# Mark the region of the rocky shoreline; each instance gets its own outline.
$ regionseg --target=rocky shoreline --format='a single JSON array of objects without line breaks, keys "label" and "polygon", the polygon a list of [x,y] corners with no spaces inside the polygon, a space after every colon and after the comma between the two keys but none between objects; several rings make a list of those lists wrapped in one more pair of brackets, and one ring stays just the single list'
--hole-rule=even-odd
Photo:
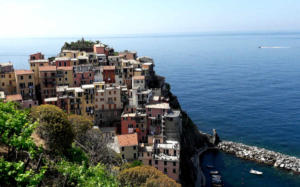
[{"label": "rocky shoreline", "polygon": [[221,141],[217,146],[218,149],[223,151],[227,153],[233,154],[238,157],[243,159],[250,160],[269,165],[274,166],[274,167],[286,170],[291,171],[297,174],[300,174],[300,159],[296,157],[291,156],[261,148],[254,146],[249,146],[241,143],[237,143],[230,141]]}]

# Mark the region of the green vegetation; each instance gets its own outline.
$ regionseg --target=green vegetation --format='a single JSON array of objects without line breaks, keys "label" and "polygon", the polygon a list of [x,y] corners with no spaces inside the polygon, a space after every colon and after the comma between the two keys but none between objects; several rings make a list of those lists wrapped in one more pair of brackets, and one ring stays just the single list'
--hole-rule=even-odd
[{"label": "green vegetation", "polygon": [[71,124],[67,117],[66,113],[56,106],[52,105],[40,105],[42,106],[34,107],[31,114],[34,120],[39,122],[39,124],[37,128],[37,132],[40,137],[45,140],[46,146],[52,151],[57,151],[62,152],[71,147],[73,140],[74,135],[72,129]]},{"label": "green vegetation", "polygon": [[112,175],[107,172],[105,166],[98,164],[95,166],[88,166],[85,164],[80,165],[65,161],[62,161],[58,163],[57,167],[59,172],[63,174],[66,178],[66,185],[69,186],[84,186],[82,187],[91,186],[109,186],[113,187],[115,186],[119,186],[117,179]]},{"label": "green vegetation", "polygon": [[62,50],[77,50],[82,51],[91,52],[93,51],[93,47],[95,43],[96,44],[100,43],[100,41],[96,41],[96,42],[88,40],[84,40],[84,38],[82,38],[82,39],[75,42],[70,42],[72,43],[65,42],[65,43],[61,49]]},{"label": "green vegetation", "polygon": [[149,166],[139,166],[131,168],[125,169],[121,171],[118,177],[120,182],[122,186],[147,186],[168,187],[181,186],[178,184],[172,179],[168,177],[160,171],[153,167]]},{"label": "green vegetation", "polygon": [[34,170],[30,168],[30,164],[36,162],[37,156],[41,153],[41,149],[36,146],[31,138],[31,135],[37,123],[30,123],[28,119],[28,112],[21,110],[17,110],[15,103],[5,103],[0,102],[0,132],[1,138],[0,137],[1,154],[5,155],[0,157],[0,186],[4,185],[17,186],[34,186],[40,183],[43,177],[46,170],[46,167],[39,168],[39,163]]},{"label": "green vegetation", "polygon": [[92,128],[92,120],[81,116],[73,115],[69,116],[60,109],[51,105],[43,105],[33,108],[32,111],[19,109],[18,105],[14,103],[6,103],[0,102],[0,186],[109,186],[113,187],[122,186],[179,186],[176,182],[154,168],[149,166],[142,166],[141,161],[135,161],[131,163],[123,163],[121,157],[106,146],[107,142],[103,138],[99,129]]}]

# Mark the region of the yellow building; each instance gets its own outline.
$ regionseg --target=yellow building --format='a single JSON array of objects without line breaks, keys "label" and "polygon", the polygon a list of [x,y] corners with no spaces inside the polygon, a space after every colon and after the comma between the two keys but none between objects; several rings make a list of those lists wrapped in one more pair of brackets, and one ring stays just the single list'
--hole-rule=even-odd
[{"label": "yellow building", "polygon": [[57,86],[66,86],[73,87],[74,85],[74,77],[73,68],[72,66],[68,66],[66,67],[57,67],[57,75],[56,80]]},{"label": "yellow building", "polygon": [[39,67],[49,66],[49,60],[45,59],[41,59],[37,60],[31,60],[29,61],[30,65],[30,70],[34,72],[35,85],[36,85],[40,84],[39,73]]},{"label": "yellow building", "polygon": [[119,144],[120,153],[122,157],[122,159],[131,160],[136,160],[138,157],[138,138],[137,133],[133,133],[135,134],[130,134],[118,135],[117,138],[118,146]]},{"label": "yellow building", "polygon": [[56,75],[57,73],[56,66],[45,66],[39,68],[40,89],[41,96],[41,100],[44,101],[45,98],[54,97],[56,97]]},{"label": "yellow building", "polygon": [[34,72],[30,70],[16,70],[15,73],[16,87],[17,93],[22,95],[23,100],[33,99],[34,101],[36,98],[35,85]]},{"label": "yellow building", "polygon": [[82,108],[82,114],[86,115],[93,116],[94,114],[95,93],[95,85],[91,84],[86,84],[88,85],[82,85],[81,87],[84,92],[83,91]]},{"label": "yellow building", "polygon": [[0,91],[5,91],[3,92],[7,95],[15,94],[16,92],[16,84],[15,75],[13,67],[13,64],[10,62],[6,62],[8,63],[0,63]]}]

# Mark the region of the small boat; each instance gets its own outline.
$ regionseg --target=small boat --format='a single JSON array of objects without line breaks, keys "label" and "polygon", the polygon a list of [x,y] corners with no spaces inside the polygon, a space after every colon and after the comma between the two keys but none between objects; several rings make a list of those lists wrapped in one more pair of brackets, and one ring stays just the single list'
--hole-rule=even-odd
[{"label": "small boat", "polygon": [[215,170],[216,171],[210,171],[211,176],[212,175],[216,175],[219,174],[219,171]]},{"label": "small boat", "polygon": [[252,169],[249,171],[249,173],[257,175],[262,175],[263,173],[263,172]]},{"label": "small boat", "polygon": [[207,168],[214,168],[214,166],[212,165],[206,165]]}]

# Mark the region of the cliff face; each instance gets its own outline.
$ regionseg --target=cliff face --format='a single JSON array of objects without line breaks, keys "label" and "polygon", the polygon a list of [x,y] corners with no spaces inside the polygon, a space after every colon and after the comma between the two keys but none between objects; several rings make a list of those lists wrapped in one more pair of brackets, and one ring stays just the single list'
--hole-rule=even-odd
[{"label": "cliff face", "polygon": [[[170,106],[175,109],[179,109],[182,114],[182,125],[181,146],[180,171],[181,169],[180,179],[182,186],[195,186],[195,182],[197,179],[197,168],[192,161],[192,158],[197,154],[199,149],[212,145],[212,138],[208,135],[200,133],[198,128],[193,122],[186,112],[182,110],[179,102],[178,101],[177,97],[172,94],[170,86],[168,83],[166,83],[163,90],[164,95],[170,99]],[[194,162],[197,163],[199,162]]]}]

